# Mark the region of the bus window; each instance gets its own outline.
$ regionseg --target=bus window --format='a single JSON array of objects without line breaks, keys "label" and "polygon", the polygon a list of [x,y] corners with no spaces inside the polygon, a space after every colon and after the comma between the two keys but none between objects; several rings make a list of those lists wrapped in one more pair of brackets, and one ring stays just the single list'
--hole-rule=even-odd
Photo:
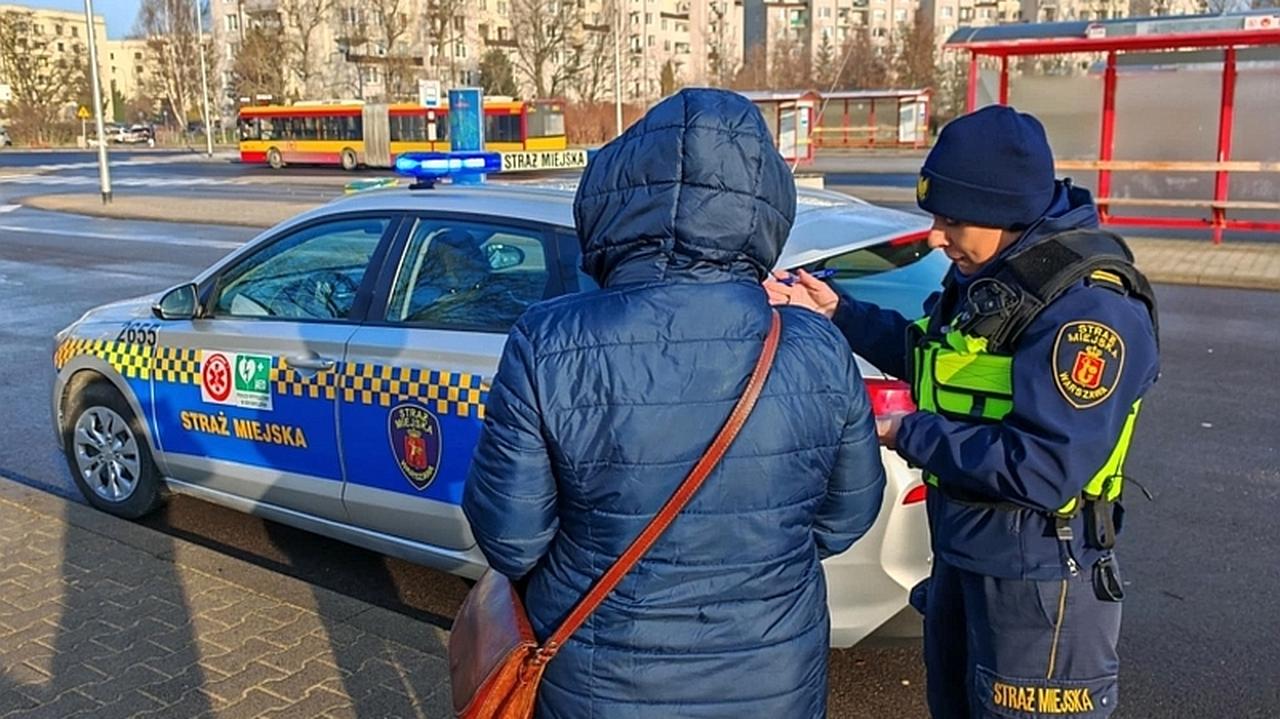
[{"label": "bus window", "polygon": [[565,135],[565,126],[563,108],[561,103],[529,103],[527,112],[528,122],[528,134],[530,138],[543,137],[553,137]]},{"label": "bus window", "polygon": [[350,141],[357,141],[363,139],[363,118],[360,116],[347,116],[349,117],[340,118],[342,131],[342,139]]},{"label": "bus window", "polygon": [[522,142],[520,115],[503,115],[485,114],[485,142]]},{"label": "bus window", "polygon": [[260,135],[261,140],[271,140],[280,139],[279,121],[271,118],[263,118],[259,119]]},{"label": "bus window", "polygon": [[238,123],[239,131],[239,136],[241,141],[251,141],[261,139],[261,129],[260,131],[258,120],[254,118],[240,118]]},{"label": "bus window", "polygon": [[390,117],[390,142],[424,142],[428,140],[426,117],[419,115],[398,115]]}]

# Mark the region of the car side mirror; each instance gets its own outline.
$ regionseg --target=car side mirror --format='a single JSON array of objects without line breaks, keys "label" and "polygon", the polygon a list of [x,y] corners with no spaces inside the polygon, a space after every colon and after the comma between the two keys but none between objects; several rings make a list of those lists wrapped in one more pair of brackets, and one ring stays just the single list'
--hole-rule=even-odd
[{"label": "car side mirror", "polygon": [[195,283],[187,283],[173,288],[164,293],[159,300],[152,307],[153,315],[162,320],[189,320],[197,317],[198,303],[197,287]]},{"label": "car side mirror", "polygon": [[491,269],[496,271],[518,266],[524,263],[526,256],[524,251],[516,246],[497,243],[491,243],[484,247]]}]

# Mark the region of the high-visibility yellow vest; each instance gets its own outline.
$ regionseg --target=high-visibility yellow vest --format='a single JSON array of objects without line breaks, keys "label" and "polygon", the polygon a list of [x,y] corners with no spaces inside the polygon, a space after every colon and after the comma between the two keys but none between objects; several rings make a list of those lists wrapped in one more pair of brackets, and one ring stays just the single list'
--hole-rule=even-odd
[{"label": "high-visibility yellow vest", "polygon": [[[919,410],[936,413],[954,419],[981,422],[999,422],[1013,410],[1013,356],[988,352],[988,339],[966,335],[956,330],[930,336],[929,317],[914,322],[919,340],[913,344],[913,396]],[[1124,465],[1141,403],[1140,398],[1132,405],[1120,435],[1107,460],[1084,487],[1081,497],[1072,498],[1054,513],[1064,517],[1072,516],[1079,510],[1081,501],[1105,500],[1112,503],[1121,497],[1124,481]],[[937,477],[925,471],[925,481],[935,487],[939,484]]]}]

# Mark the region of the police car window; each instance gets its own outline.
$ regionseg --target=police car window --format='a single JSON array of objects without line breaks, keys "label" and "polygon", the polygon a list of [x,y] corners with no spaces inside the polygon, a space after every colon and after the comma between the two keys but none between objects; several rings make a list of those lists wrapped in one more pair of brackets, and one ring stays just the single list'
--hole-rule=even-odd
[{"label": "police car window", "polygon": [[949,265],[944,253],[929,249],[927,237],[911,238],[879,243],[840,254],[805,266],[809,270],[835,270],[830,281],[855,298],[914,317],[920,314],[923,302],[929,294],[938,289]]},{"label": "police car window", "polygon": [[343,319],[349,315],[368,264],[389,223],[388,218],[363,218],[334,221],[305,228],[273,243],[236,265],[220,279],[213,310],[217,316],[328,320]]},{"label": "police car window", "polygon": [[401,261],[387,308],[386,319],[390,322],[460,330],[507,332],[526,308],[547,296],[550,278],[541,233],[487,224],[421,219],[414,228]]}]

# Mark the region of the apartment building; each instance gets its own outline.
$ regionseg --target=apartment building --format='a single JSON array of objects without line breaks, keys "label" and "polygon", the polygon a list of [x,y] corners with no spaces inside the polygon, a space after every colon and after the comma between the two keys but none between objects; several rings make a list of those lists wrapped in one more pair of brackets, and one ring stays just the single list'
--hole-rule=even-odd
[{"label": "apartment building", "polygon": [[[551,87],[550,65],[561,66],[574,59],[587,70],[578,82],[593,82],[591,90],[560,81],[557,94],[613,99],[615,51],[620,55],[622,93],[625,100],[653,100],[661,94],[662,71],[667,64],[679,84],[726,83],[743,63],[743,0],[569,0],[565,6],[546,0],[339,0],[309,32],[310,73],[305,83],[298,73],[300,33],[307,23],[298,23],[299,10],[327,5],[315,0],[210,0],[215,63],[212,79],[224,114],[231,114],[241,99],[235,96],[234,61],[250,27],[265,26],[280,34],[282,56],[287,56],[286,95],[296,99],[372,99],[411,94],[418,78],[439,80],[445,87],[479,84],[479,63],[487,51],[498,49],[509,56],[524,95],[534,94],[515,36],[523,14],[536,4],[562,24],[565,41],[548,64],[545,87]],[[388,24],[389,13],[398,20]]]},{"label": "apartment building", "polygon": [[1020,15],[1025,22],[1049,22],[1075,20],[1108,20],[1131,16],[1130,0],[1021,0]]},{"label": "apartment building", "polygon": [[[28,35],[27,44],[33,51],[45,53],[53,62],[62,61],[88,66],[87,28],[84,13],[64,11],[0,3],[0,15],[15,20],[20,31]],[[106,78],[106,64],[103,50],[107,42],[106,24],[102,17],[94,15],[93,30],[99,54],[100,77]],[[114,111],[109,93],[104,93],[108,117]],[[9,81],[0,76],[0,85],[8,89]],[[9,92],[0,93],[8,97]]]},{"label": "apartment building", "polygon": [[1167,16],[1200,14],[1207,12],[1207,3],[1203,0],[1131,0],[1130,9],[1134,17]]},{"label": "apartment building", "polygon": [[143,93],[148,76],[147,71],[151,51],[146,40],[128,39],[115,41],[109,40],[98,50],[102,55],[102,64],[106,70],[103,79],[105,86],[104,92],[117,94],[126,100],[130,100],[139,96]]},{"label": "apartment building", "polygon": [[1018,0],[747,0],[745,34],[748,56],[762,48],[766,58],[773,58],[772,46],[779,42],[787,42],[793,47],[799,44],[816,63],[822,55],[824,47],[837,58],[842,57],[842,50],[850,39],[864,32],[874,47],[885,49],[890,47],[895,37],[915,20],[917,10],[936,3],[949,3],[954,7],[937,10],[935,24],[949,17],[953,30],[961,14],[956,6],[960,3],[990,2],[994,6],[996,2],[1017,4]]}]

